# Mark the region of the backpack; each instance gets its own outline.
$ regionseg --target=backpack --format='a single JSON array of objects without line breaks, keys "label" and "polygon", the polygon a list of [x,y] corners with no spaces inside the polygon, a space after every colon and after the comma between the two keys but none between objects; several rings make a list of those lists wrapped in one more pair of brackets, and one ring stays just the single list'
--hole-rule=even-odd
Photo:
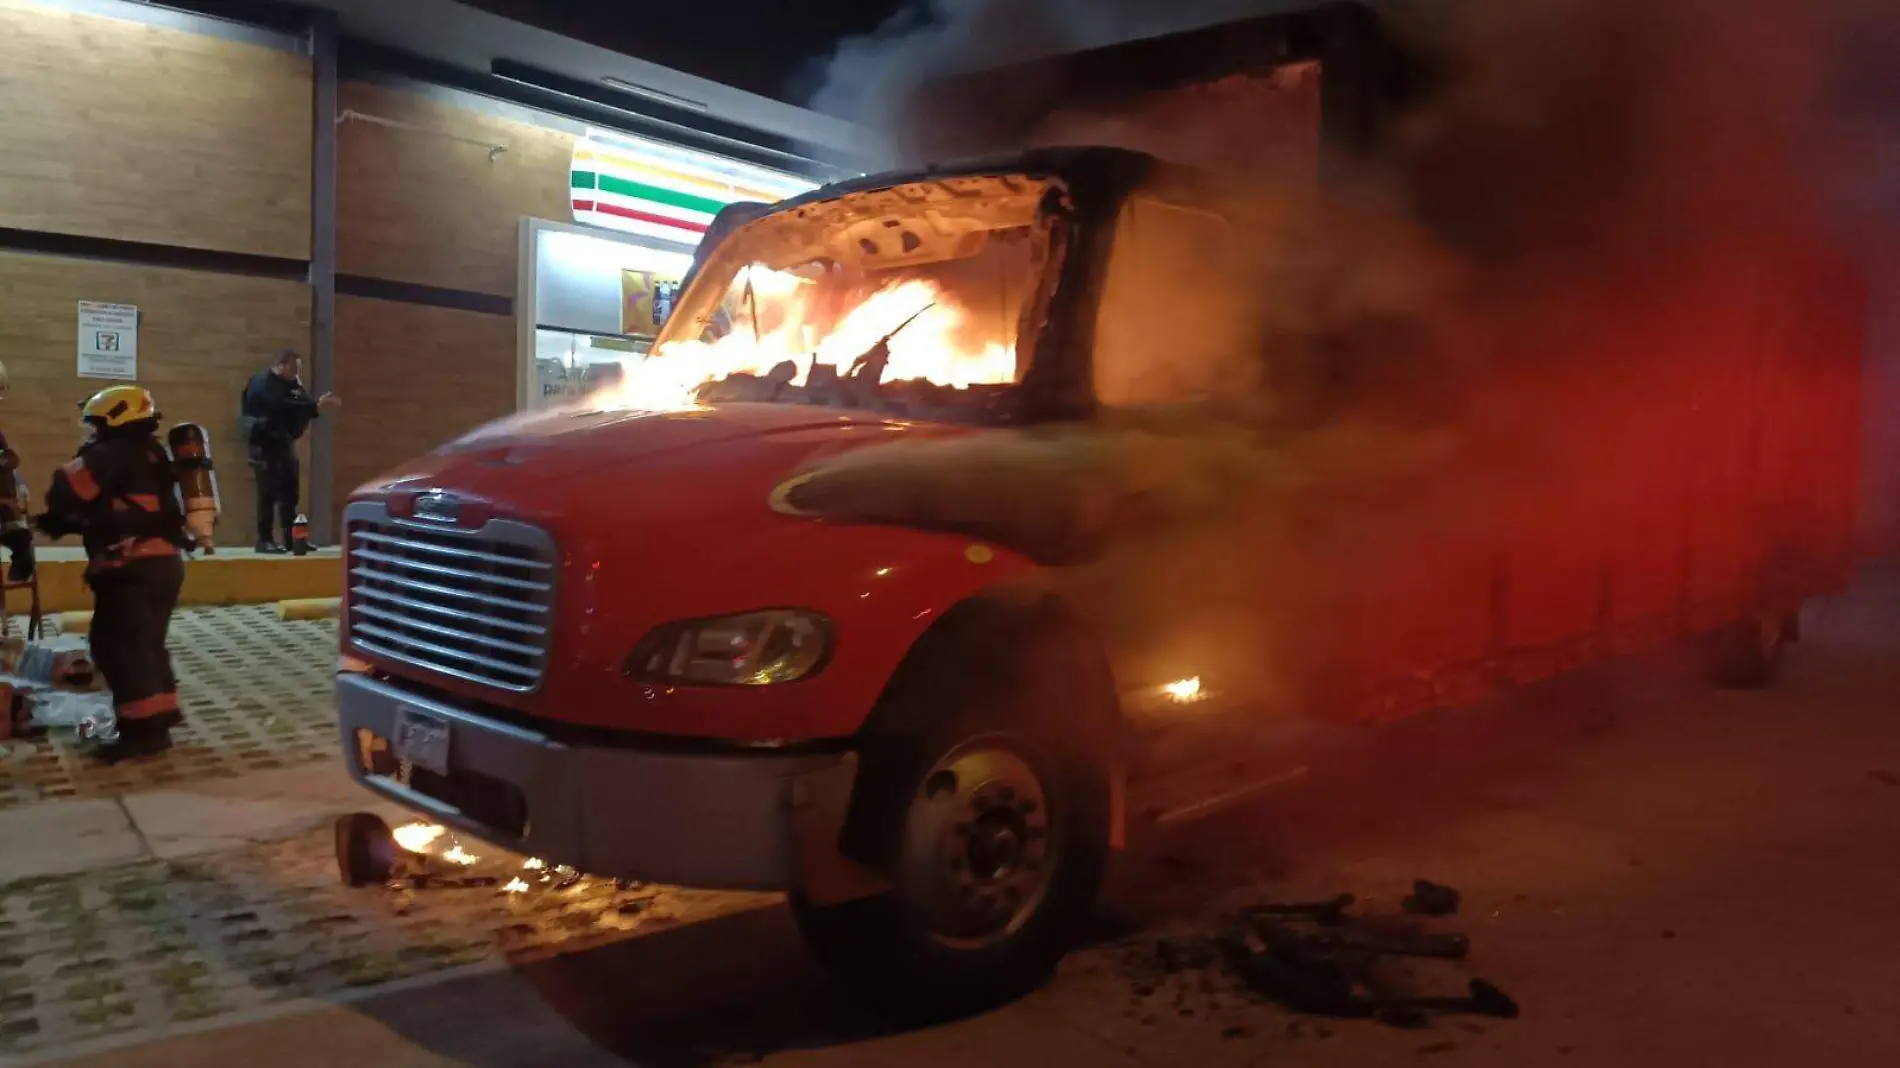
[{"label": "backpack", "polygon": [[240,401],[237,425],[238,429],[239,439],[247,446],[253,443],[253,434],[263,420],[247,414],[250,384],[247,380],[246,385],[240,390]]}]

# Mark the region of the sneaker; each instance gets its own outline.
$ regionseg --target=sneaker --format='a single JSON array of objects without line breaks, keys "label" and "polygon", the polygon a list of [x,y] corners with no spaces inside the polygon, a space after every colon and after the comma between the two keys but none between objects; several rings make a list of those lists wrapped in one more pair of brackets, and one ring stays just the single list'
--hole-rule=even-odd
[{"label": "sneaker", "polygon": [[260,555],[283,555],[290,551],[283,546],[269,541],[261,541],[256,545],[255,552]]}]

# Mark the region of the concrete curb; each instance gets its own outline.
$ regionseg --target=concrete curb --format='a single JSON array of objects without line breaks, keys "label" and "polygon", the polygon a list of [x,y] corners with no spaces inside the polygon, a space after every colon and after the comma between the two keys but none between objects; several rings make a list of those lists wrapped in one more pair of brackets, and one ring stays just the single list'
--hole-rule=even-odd
[{"label": "concrete curb", "polygon": [[78,874],[147,859],[176,860],[294,836],[349,811],[374,810],[398,823],[406,816],[355,784],[337,764],[328,763],[133,792],[110,798],[51,802],[0,811],[0,885],[27,879]]},{"label": "concrete curb", "polygon": [[[179,604],[192,607],[270,603],[289,600],[337,597],[342,592],[340,551],[330,547],[304,557],[261,556],[247,549],[222,549],[215,555],[194,557],[188,565]],[[93,600],[83,581],[85,565],[84,554],[65,546],[41,550],[39,573],[42,608],[48,614],[91,609]]]}]

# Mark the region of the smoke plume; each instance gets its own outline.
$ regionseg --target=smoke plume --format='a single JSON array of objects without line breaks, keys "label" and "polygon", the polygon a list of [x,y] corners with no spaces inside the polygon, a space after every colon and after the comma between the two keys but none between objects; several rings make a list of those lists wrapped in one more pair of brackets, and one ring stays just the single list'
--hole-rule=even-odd
[{"label": "smoke plume", "polygon": [[[1194,0],[1176,5],[1143,0],[913,0],[873,34],[845,41],[816,72],[811,104],[816,109],[889,134],[901,125],[917,92],[947,76],[1118,42],[1204,26],[1298,6],[1293,0]],[[888,162],[897,162],[896,140],[888,139]]]},{"label": "smoke plume", "polygon": [[[824,515],[982,533],[1071,568],[1078,597],[1111,640],[1176,639],[1160,658],[1283,684],[1293,663],[1342,660],[1316,626],[1373,595],[1414,608],[1420,618],[1378,620],[1395,671],[1432,666],[1453,654],[1462,606],[1436,597],[1485,588],[1509,545],[1541,544],[1539,568],[1592,568],[1650,534],[1684,449],[1749,449],[1695,424],[1696,413],[1736,401],[1739,391],[1772,388],[1827,394],[1830,372],[1764,385],[1748,364],[1762,345],[1858,345],[1831,326],[1853,316],[1857,276],[1840,257],[1893,236],[1894,138],[1870,120],[1898,98],[1889,51],[1867,50],[1867,35],[1894,27],[1889,0],[1452,0],[1395,7],[1394,23],[1412,53],[1430,58],[1438,79],[1369,154],[1333,161],[1328,182],[1300,181],[1235,149],[1258,140],[1258,126],[1222,128],[1159,110],[1104,115],[1055,107],[1022,123],[1021,147],[1094,140],[1158,152],[1240,183],[1236,215],[1258,229],[1214,267],[1244,307],[1243,363],[1219,398],[1107,412],[1093,424],[855,452],[819,466],[793,503]],[[936,0],[930,14],[841,49],[819,102],[914,141],[912,106],[931,77],[1138,34],[1160,5]],[[1184,5],[1212,21],[1268,4]]]}]

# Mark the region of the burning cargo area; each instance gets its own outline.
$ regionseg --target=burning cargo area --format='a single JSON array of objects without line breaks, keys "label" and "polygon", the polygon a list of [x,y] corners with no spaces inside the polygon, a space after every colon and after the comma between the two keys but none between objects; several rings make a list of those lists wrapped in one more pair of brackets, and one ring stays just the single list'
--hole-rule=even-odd
[{"label": "burning cargo area", "polygon": [[[800,474],[790,502],[809,515],[947,529],[992,538],[1046,562],[1081,563],[1073,596],[1117,643],[1178,646],[1154,680],[1200,672],[1224,689],[1215,661],[1269,676],[1323,664],[1325,691],[1405,680],[1430,692],[1448,664],[1480,668],[1588,633],[1606,647],[1642,643],[1614,635],[1689,610],[1665,629],[1708,627],[1761,591],[1836,583],[1847,555],[1863,288],[1849,233],[1891,220],[1842,216],[1839,191],[1860,145],[1838,126],[1829,80],[1837,46],[1871,5],[1575,3],[1468,3],[1394,7],[1395,66],[1374,47],[1333,47],[1326,23],[1290,16],[1286,34],[1242,75],[1220,66],[1255,30],[1184,35],[1175,51],[1133,46],[932,82],[1012,55],[990,4],[963,5],[966,20],[840,52],[832,86],[862,90],[866,117],[888,119],[894,157],[1101,142],[1152,153],[1243,191],[1215,209],[1214,237],[1122,257],[1144,203],[1174,199],[1144,188],[1124,211],[1091,333],[1090,419],[980,438],[896,443],[825,459]],[[1171,55],[1200,46],[1208,69]]]}]

